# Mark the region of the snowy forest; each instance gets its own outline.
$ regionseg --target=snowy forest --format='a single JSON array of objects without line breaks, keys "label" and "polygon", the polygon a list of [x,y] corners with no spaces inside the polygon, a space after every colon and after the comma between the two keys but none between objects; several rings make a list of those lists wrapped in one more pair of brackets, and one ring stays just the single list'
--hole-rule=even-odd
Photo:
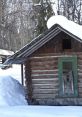
[{"label": "snowy forest", "polygon": [[11,50],[15,52],[16,51],[22,47],[33,39],[40,34],[47,30],[47,28],[46,23],[49,18],[53,15],[63,15],[67,17],[69,19],[81,25],[82,23],[82,0],[0,0],[0,45],[1,49],[7,49]]}]

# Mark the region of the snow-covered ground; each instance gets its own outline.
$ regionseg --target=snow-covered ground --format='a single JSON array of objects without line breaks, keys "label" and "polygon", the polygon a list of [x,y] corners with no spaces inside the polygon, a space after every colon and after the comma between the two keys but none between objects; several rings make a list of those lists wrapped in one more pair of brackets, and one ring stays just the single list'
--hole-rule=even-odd
[{"label": "snow-covered ground", "polygon": [[19,81],[19,79],[20,75],[18,74],[20,70],[20,67],[14,66],[14,69],[11,69],[11,68],[6,71],[4,70],[0,70],[0,98],[0,117],[82,117],[82,107],[80,106],[52,106],[32,106],[28,105],[25,99],[25,95],[24,90],[21,84],[16,80],[12,78],[9,74],[17,78],[17,76]]},{"label": "snow-covered ground", "polygon": [[82,117],[82,107],[72,107],[68,106],[64,107],[60,106],[61,107],[55,106],[57,107],[53,106],[17,106],[13,107],[1,107],[0,110],[0,117]]}]

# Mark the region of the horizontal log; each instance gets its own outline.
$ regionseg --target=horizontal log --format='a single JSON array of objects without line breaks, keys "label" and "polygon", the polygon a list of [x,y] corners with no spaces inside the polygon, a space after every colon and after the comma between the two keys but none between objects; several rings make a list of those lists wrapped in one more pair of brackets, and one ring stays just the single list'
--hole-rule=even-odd
[{"label": "horizontal log", "polygon": [[58,60],[54,60],[50,61],[52,60],[49,60],[45,61],[38,61],[34,62],[36,61],[31,61],[30,64],[33,65],[43,65],[41,64],[45,65],[48,64],[52,65],[53,64],[57,64]]},{"label": "horizontal log", "polygon": [[43,55],[45,56],[35,56],[30,58],[30,60],[39,59],[49,59],[52,58],[50,59],[55,58],[68,57],[73,57],[73,55],[61,55],[63,54],[59,55],[55,54],[57,55],[47,56]]},{"label": "horizontal log", "polygon": [[78,81],[78,88],[82,88],[82,79],[79,83]]},{"label": "horizontal log", "polygon": [[78,69],[82,69],[82,65],[79,64],[77,67]]},{"label": "horizontal log", "polygon": [[38,72],[51,72],[58,71],[58,69],[54,69],[56,70],[32,70],[32,72],[35,72],[33,73]]},{"label": "horizontal log", "polygon": [[58,93],[58,88],[54,89],[33,89],[33,94],[54,94]]},{"label": "horizontal log", "polygon": [[82,55],[78,55],[78,60],[82,60]]},{"label": "horizontal log", "polygon": [[45,79],[49,78],[52,79],[50,78],[55,78],[56,79],[57,78],[58,80],[58,74],[54,75],[56,74],[52,75],[41,75],[35,76],[31,76],[32,79],[40,79],[44,78],[42,79],[47,78]]},{"label": "horizontal log", "polygon": [[56,78],[52,77],[54,78],[33,78],[32,81],[40,81],[38,80],[43,81],[41,80],[45,81],[44,80],[48,81],[46,80],[53,81],[58,80],[60,79]]},{"label": "horizontal log", "polygon": [[51,98],[51,99],[56,97],[58,94],[57,93],[55,94],[33,94],[32,98],[33,96],[33,98],[44,99]]},{"label": "horizontal log", "polygon": [[81,62],[82,64],[82,58],[78,58],[77,62]]},{"label": "horizontal log", "polygon": [[32,80],[32,83],[35,84],[50,84],[48,83],[53,84],[58,84],[60,82],[57,80]]},{"label": "horizontal log", "polygon": [[56,74],[49,76],[50,75],[45,75],[33,76],[30,78],[35,79],[55,79],[53,78],[58,79],[59,79],[58,76],[58,74],[54,75]]},{"label": "horizontal log", "polygon": [[32,67],[37,66],[37,67],[42,66],[40,67],[45,66],[43,67],[48,66],[57,66],[58,64],[58,62],[55,62],[51,63],[53,62],[47,63],[46,62],[41,64],[36,63],[38,64],[34,63],[36,64],[31,64]]},{"label": "horizontal log", "polygon": [[79,89],[78,90],[82,92],[82,86],[77,88]]},{"label": "horizontal log", "polygon": [[43,74],[31,74],[31,76],[45,76],[43,77],[48,76],[54,76],[54,77],[58,75],[59,74],[45,74],[41,73]]},{"label": "horizontal log", "polygon": [[78,75],[77,79],[78,77],[78,81],[82,79],[82,76],[80,75]]},{"label": "horizontal log", "polygon": [[57,64],[56,66],[54,65],[52,66],[31,66],[31,68],[29,69],[34,70],[53,70],[58,69],[58,68]]},{"label": "horizontal log", "polygon": [[82,73],[82,69],[77,69],[78,73]]},{"label": "horizontal log", "polygon": [[52,77],[44,78],[46,77],[41,78],[37,77],[39,78],[33,78],[32,81],[37,81],[40,80],[40,81],[44,80],[42,81],[46,80],[47,82],[47,80],[51,81],[60,80],[56,77],[54,77],[50,78]]},{"label": "horizontal log", "polygon": [[[58,63],[55,64],[51,63],[49,64],[47,64],[43,65],[45,64],[37,65],[31,65],[31,68],[39,68],[39,67],[44,68],[45,71],[47,67],[48,69],[49,67],[53,69],[54,68],[58,66]],[[38,70],[39,70],[40,69],[38,69]]]},{"label": "horizontal log", "polygon": [[53,61],[57,61],[59,59],[57,58],[53,57],[55,58],[49,57],[47,59],[46,55],[45,57],[42,57],[30,58],[30,62],[40,62]]},{"label": "horizontal log", "polygon": [[77,63],[78,65],[82,65],[82,61],[78,61]]},{"label": "horizontal log", "polygon": [[68,55],[72,56],[76,55],[74,56],[78,55],[76,56],[82,57],[82,52],[68,52],[66,51],[62,53],[57,52],[59,53],[55,52],[56,53],[40,53],[39,56],[58,56],[56,55],[60,56],[64,56],[67,55],[68,57]]},{"label": "horizontal log", "polygon": [[82,73],[79,73],[78,71],[78,76],[82,76]]},{"label": "horizontal log", "polygon": [[54,88],[59,87],[59,83],[54,83],[56,84],[32,84],[32,88],[35,89],[56,89]]},{"label": "horizontal log", "polygon": [[58,69],[54,70],[32,70],[31,73],[34,74],[43,74],[41,73],[46,74],[53,74],[58,73]]}]

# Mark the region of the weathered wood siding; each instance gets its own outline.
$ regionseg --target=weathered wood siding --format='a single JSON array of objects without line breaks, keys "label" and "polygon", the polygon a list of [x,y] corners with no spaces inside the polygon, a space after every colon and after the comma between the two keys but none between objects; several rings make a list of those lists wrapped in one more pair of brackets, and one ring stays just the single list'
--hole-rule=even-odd
[{"label": "weathered wood siding", "polygon": [[79,54],[78,56],[78,60],[77,64],[78,62],[78,68],[77,66],[78,70],[78,91],[79,97],[82,97],[82,54]]},{"label": "weathered wood siding", "polygon": [[[47,43],[30,56],[28,60],[30,61],[26,61],[25,66],[26,82],[28,91],[27,93],[27,97],[30,101],[33,105],[33,103],[38,104],[55,105],[82,105],[82,51],[82,44],[79,42],[73,39],[72,40],[72,48],[69,50],[65,50],[65,52],[62,48],[62,39],[66,37],[67,38],[71,38],[65,34],[62,35],[64,35],[61,40],[61,37],[62,33],[60,33],[60,35],[55,37],[55,42],[53,38],[50,42]],[[58,59],[61,57],[73,57],[71,56],[76,55],[77,57],[77,64],[78,80],[77,78],[78,84],[78,97],[72,97],[68,98],[60,97],[59,94],[59,86],[58,69]]]},{"label": "weathered wood siding", "polygon": [[51,57],[39,57],[37,58],[31,58],[31,75],[32,81],[33,93],[32,97],[33,95],[33,98],[37,100],[38,99],[43,99],[41,98],[45,99],[50,98],[55,98],[58,94],[58,89],[59,85],[58,74],[57,58]]},{"label": "weathered wood siding", "polygon": [[[56,54],[53,53],[53,57],[52,54],[45,54],[45,56],[43,56],[31,57],[30,60],[29,65],[30,63],[30,68],[29,68],[31,72],[30,71],[29,77],[26,76],[28,80],[27,79],[28,84],[28,88],[30,93],[29,92],[28,96],[31,100],[31,102],[33,98],[33,100],[37,105],[37,101],[40,104],[48,104],[55,105],[60,102],[64,103],[64,100],[67,99],[70,104],[70,101],[68,100],[72,100],[72,102],[77,104],[78,106],[79,99],[81,102],[82,94],[82,53],[73,53],[65,54],[67,53],[62,54],[58,54],[54,53]],[[78,82],[78,97],[74,98],[68,98],[60,97],[59,94],[59,86],[58,69],[58,59],[61,57],[66,57],[64,56],[72,57],[73,55],[77,55],[77,63],[78,67],[77,65],[78,79],[77,78]],[[28,69],[26,68],[27,70],[25,71],[28,71]]]},{"label": "weathered wood siding", "polygon": [[[62,32],[50,41],[48,42],[43,46],[33,53],[32,55],[33,57],[33,55],[36,56],[40,54],[47,53],[61,53],[59,52],[64,53],[65,51],[68,52],[66,51],[71,52],[82,52],[82,43],[81,43],[69,36]],[[71,44],[72,48],[68,50],[63,50],[62,45],[62,40],[64,39],[71,39]],[[63,36],[62,37],[62,35],[63,35]]]}]

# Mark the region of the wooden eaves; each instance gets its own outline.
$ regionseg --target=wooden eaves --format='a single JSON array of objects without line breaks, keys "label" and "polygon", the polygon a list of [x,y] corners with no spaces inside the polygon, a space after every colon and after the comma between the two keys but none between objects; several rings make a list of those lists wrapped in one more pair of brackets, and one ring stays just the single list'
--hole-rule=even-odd
[{"label": "wooden eaves", "polygon": [[81,39],[75,35],[70,32],[66,30],[58,24],[56,24],[53,26],[44,33],[40,35],[34,39],[28,44],[26,45],[13,55],[8,58],[4,64],[23,64],[30,55],[45,44],[46,43],[52,39],[62,31],[63,32],[64,32],[75,39],[80,42],[82,42],[82,39]]}]

